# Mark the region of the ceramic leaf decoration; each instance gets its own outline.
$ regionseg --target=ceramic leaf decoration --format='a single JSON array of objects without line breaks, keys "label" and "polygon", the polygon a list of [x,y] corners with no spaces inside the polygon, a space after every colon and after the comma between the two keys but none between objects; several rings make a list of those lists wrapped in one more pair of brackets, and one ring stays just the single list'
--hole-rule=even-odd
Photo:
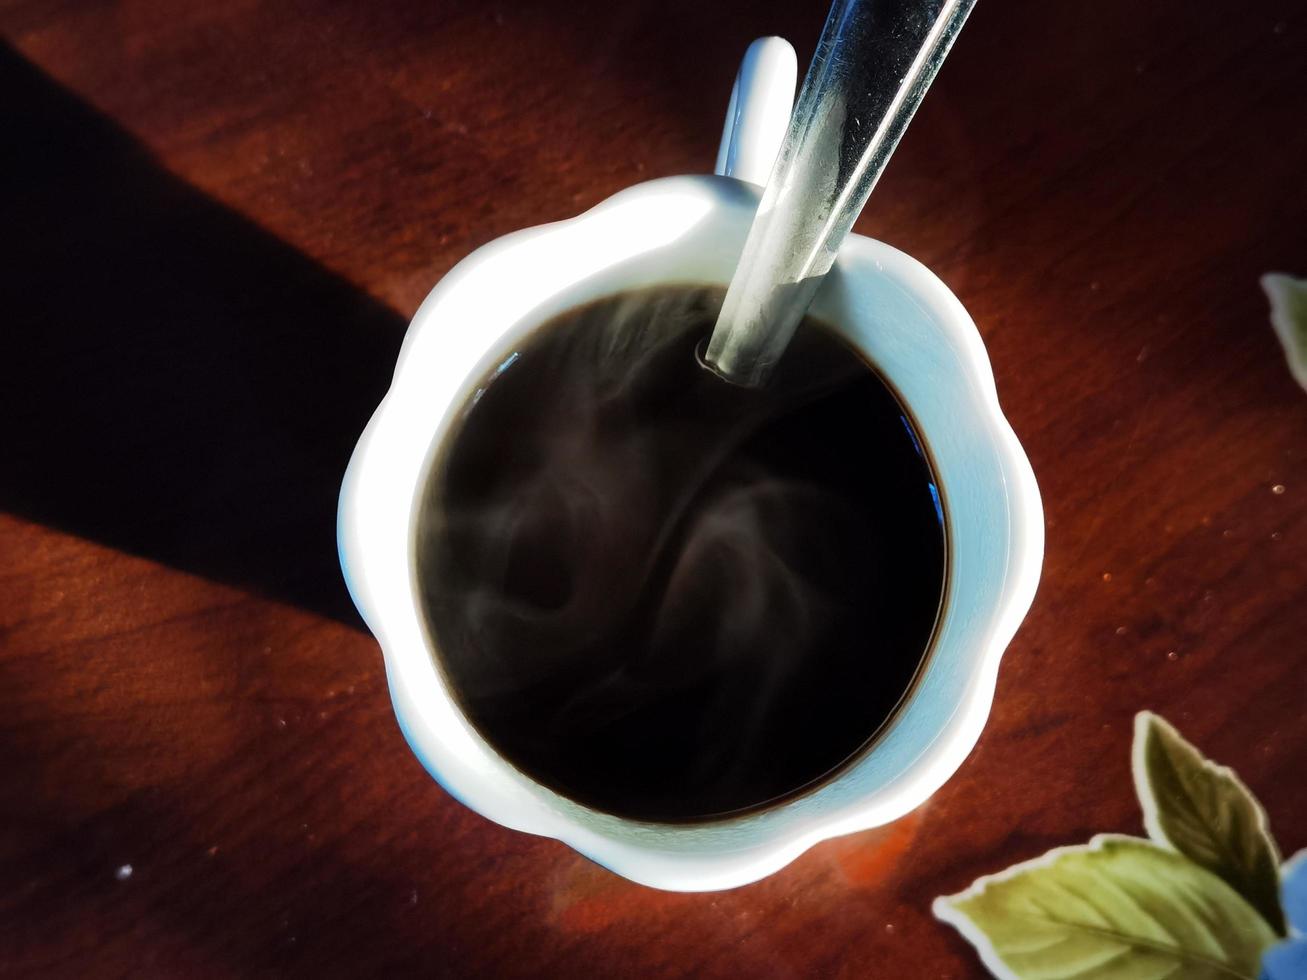
[{"label": "ceramic leaf decoration", "polygon": [[1291,372],[1302,387],[1307,390],[1307,281],[1279,273],[1268,273],[1261,278],[1261,284],[1270,302],[1271,308],[1271,323],[1284,349]]},{"label": "ceramic leaf decoration", "polygon": [[[977,881],[961,893],[934,901],[935,916],[959,929],[995,976],[1020,980],[1102,980],[1138,977],[1290,980],[1299,963],[1307,964],[1307,944],[1297,939],[1279,943],[1289,930],[1284,908],[1296,909],[1291,894],[1282,899],[1279,855],[1260,805],[1232,771],[1209,762],[1158,715],[1142,711],[1136,718],[1133,758],[1135,783],[1143,807],[1148,839],[1104,834],[1085,845],[1062,848]],[[1307,872],[1297,874],[1307,892]]]}]

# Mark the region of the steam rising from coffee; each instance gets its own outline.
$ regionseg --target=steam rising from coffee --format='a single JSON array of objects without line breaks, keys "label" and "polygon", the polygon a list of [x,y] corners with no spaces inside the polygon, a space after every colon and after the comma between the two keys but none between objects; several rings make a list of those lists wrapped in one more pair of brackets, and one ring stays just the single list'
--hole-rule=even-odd
[{"label": "steam rising from coffee", "polygon": [[[473,722],[493,746],[532,777],[600,809],[645,819],[701,818],[763,803],[824,775],[870,737],[911,681],[929,636],[942,581],[942,532],[928,492],[930,478],[890,395],[860,360],[821,328],[810,325],[767,391],[738,390],[697,367],[693,350],[712,325],[722,293],[688,286],[624,294],[572,311],[523,340],[509,366],[482,382],[434,471],[419,520],[419,569],[424,605],[447,679]],[[886,479],[840,458],[856,451],[838,442],[853,419],[867,432],[884,428],[914,474]],[[913,493],[912,507],[886,521],[873,496],[888,489]],[[908,543],[901,532],[904,519],[929,533]]]}]

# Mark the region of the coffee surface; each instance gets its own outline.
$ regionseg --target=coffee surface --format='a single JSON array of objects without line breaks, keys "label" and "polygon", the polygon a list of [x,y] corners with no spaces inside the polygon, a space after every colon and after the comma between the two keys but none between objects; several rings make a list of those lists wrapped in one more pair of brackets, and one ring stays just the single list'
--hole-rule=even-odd
[{"label": "coffee surface", "polygon": [[471,393],[428,478],[417,526],[417,560],[422,606],[443,674],[468,718],[490,744],[524,773],[577,802],[620,816],[653,821],[704,819],[753,808],[793,793],[839,769],[877,734],[913,683],[932,635],[945,579],[945,527],[932,471],[905,410],[868,364],[825,327],[807,319],[765,391],[731,387],[698,365],[694,349],[710,333],[722,292],[686,286],[625,293],[567,312],[518,341]]}]

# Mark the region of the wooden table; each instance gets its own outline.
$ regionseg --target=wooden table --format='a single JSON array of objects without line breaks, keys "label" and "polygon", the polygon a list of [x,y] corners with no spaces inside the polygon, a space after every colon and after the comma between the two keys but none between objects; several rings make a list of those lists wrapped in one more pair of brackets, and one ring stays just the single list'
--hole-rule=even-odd
[{"label": "wooden table", "polygon": [[0,969],[6,976],[458,976],[979,977],[972,950],[929,913],[932,898],[1052,846],[1141,825],[1127,770],[1132,716],[1156,709],[1256,789],[1287,852],[1307,842],[1307,396],[1292,380],[1270,329],[1257,276],[1273,268],[1307,275],[1307,18],[1300,3],[981,2],[859,226],[929,263],[969,306],[989,345],[1001,397],[1037,471],[1047,510],[1048,549],[1040,595],[1004,662],[990,724],[960,773],[921,810],[889,827],[826,843],[766,882],[718,895],[667,895],[622,882],[554,842],[505,831],[462,808],[422,772],[393,722],[379,651],[350,607],[336,565],[333,516],[339,478],[355,438],[385,388],[406,321],[431,285],[470,249],[511,230],[573,215],[636,180],[710,168],[734,65],[752,36],[783,33],[807,63],[823,11],[804,3],[550,2],[294,3],[4,0],[0,92],[4,133],[3,333],[0,340]]}]

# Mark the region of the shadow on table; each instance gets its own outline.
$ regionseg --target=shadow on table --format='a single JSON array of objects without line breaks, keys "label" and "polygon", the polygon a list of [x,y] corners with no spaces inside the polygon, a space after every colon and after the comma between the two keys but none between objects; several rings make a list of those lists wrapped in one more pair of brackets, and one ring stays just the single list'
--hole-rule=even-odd
[{"label": "shadow on table", "polygon": [[0,361],[0,509],[210,578],[233,583],[351,623],[357,622],[340,577],[335,554],[334,516],[339,482],[353,445],[388,383],[405,323],[396,313],[162,170],[137,142],[30,66],[10,48],[0,47],[0,114],[6,129],[3,266],[4,354]]},{"label": "shadow on table", "polygon": [[[161,169],[138,143],[0,44],[0,118],[4,119],[3,347],[0,351],[0,509],[184,570],[240,586],[352,624],[357,620],[339,574],[335,549],[335,509],[339,481],[354,443],[387,386],[405,324],[398,315]],[[285,880],[259,882],[262,867],[284,866],[285,833],[253,822],[241,860],[213,849],[191,829],[194,813],[210,813],[244,791],[240,767],[218,767],[190,787],[142,791],[88,814],[83,799],[124,781],[106,760],[122,746],[98,747],[79,723],[85,706],[69,706],[65,724],[26,724],[21,714],[0,731],[14,813],[0,841],[0,879],[22,892],[23,914],[9,921],[6,962],[32,955],[69,956],[37,933],[51,923],[85,939],[87,921],[138,939],[147,964],[152,936],[181,935],[214,963],[281,970],[298,955],[311,935],[354,915],[368,934],[402,954],[407,948],[389,907],[360,915],[357,903],[406,900],[407,887],[331,855],[295,868],[324,895],[287,920],[268,917],[267,889],[294,890]],[[12,696],[49,674],[38,664],[2,663],[0,679]],[[144,866],[128,890],[112,869],[134,858]],[[131,731],[130,707],[120,730]]]}]

